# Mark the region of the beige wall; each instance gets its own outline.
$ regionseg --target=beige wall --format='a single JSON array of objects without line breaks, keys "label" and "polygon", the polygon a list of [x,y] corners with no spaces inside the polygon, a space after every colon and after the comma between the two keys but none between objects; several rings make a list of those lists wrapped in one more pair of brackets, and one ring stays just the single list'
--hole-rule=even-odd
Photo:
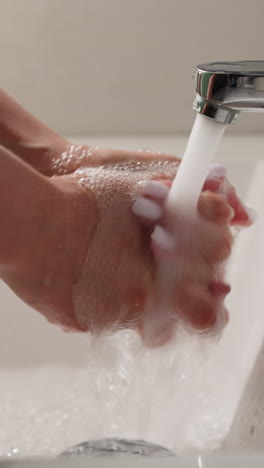
[{"label": "beige wall", "polygon": [[[191,108],[193,95],[192,76],[193,66],[198,62],[217,60],[264,59],[264,0],[233,0],[228,1],[200,0],[0,0],[0,49],[1,65],[0,84],[50,125],[65,133],[116,133],[189,131],[194,115]],[[245,128],[260,130],[264,129],[264,116],[251,115],[242,118],[236,129],[242,132]]]}]

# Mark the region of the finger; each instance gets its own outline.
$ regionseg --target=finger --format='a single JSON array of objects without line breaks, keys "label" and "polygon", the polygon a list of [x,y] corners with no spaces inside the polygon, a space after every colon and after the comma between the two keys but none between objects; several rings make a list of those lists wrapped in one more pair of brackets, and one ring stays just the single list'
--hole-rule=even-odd
[{"label": "finger", "polygon": [[162,210],[160,206],[158,204],[151,200],[147,199],[143,197],[139,197],[134,203],[132,207],[132,211],[140,218],[142,223],[145,224],[153,223],[159,220],[162,215]]},{"label": "finger", "polygon": [[65,140],[58,135],[37,119],[27,111],[19,104],[2,90],[0,90],[0,144],[10,150],[23,159],[28,163],[41,170],[47,164],[45,160],[48,151],[60,152],[65,146]]},{"label": "finger", "polygon": [[208,173],[207,179],[211,179],[220,178],[226,177],[227,172],[224,166],[220,164],[216,163],[212,163],[210,167]]},{"label": "finger", "polygon": [[231,253],[233,242],[233,237],[229,227],[225,227],[221,228],[217,227],[217,228],[213,230],[209,230],[208,234],[204,236],[201,240],[200,254],[203,259],[210,265],[216,264],[223,261],[227,260]]},{"label": "finger", "polygon": [[162,258],[166,258],[170,256],[174,252],[177,241],[173,235],[160,225],[156,225],[151,235],[151,242],[150,246],[155,258],[157,259]]},{"label": "finger", "polygon": [[168,323],[159,324],[155,323],[151,326],[148,322],[143,330],[139,329],[139,332],[145,345],[151,348],[155,348],[163,346],[170,342],[174,336],[175,332],[175,323],[171,323],[169,320]]},{"label": "finger", "polygon": [[167,173],[169,164],[169,169],[171,169],[172,165],[176,168],[179,166],[180,162],[179,158],[170,154],[161,153],[157,152],[141,151],[130,151],[107,149],[96,149],[96,157],[92,164],[96,165],[101,164],[106,166],[116,164],[121,166],[125,165],[127,170],[131,169],[135,171],[139,171],[145,169],[144,163],[147,163],[147,168],[150,164],[154,164],[153,168],[153,178],[156,179],[155,172],[156,168],[155,163],[159,163],[159,172],[163,171]]},{"label": "finger", "polygon": [[144,182],[142,191],[142,195],[145,197],[149,198],[158,202],[162,203],[166,200],[169,190],[171,183],[167,183],[161,182],[157,180],[149,180]]},{"label": "finger", "polygon": [[234,212],[233,208],[229,204],[227,199],[225,196],[216,194],[209,191],[206,191],[201,194],[198,204],[198,209],[201,216],[206,219],[217,224],[223,225],[229,223],[234,216]]},{"label": "finger", "polygon": [[233,225],[240,226],[249,226],[255,222],[256,218],[256,212],[254,209],[244,206],[237,196],[235,189],[231,186],[230,185],[230,189],[228,193],[228,201],[230,205],[233,209],[234,211],[234,215],[231,221],[232,226]]},{"label": "finger", "polygon": [[168,185],[165,184],[158,181],[144,181],[143,185],[142,194],[139,198],[137,198],[132,207],[132,211],[138,216],[142,223],[149,226],[154,223],[159,221],[163,213],[162,205],[163,205],[167,196],[169,189]]},{"label": "finger", "polygon": [[245,227],[250,225],[255,222],[256,218],[256,214],[255,210],[251,208],[245,207],[239,199],[237,195],[236,191],[228,181],[222,174],[218,176],[212,177],[209,176],[205,182],[203,189],[203,191],[210,191],[216,193],[221,194],[225,196],[230,206],[233,210],[233,216],[230,221],[231,225]]},{"label": "finger", "polygon": [[179,311],[180,317],[194,328],[201,331],[213,329],[216,325],[217,319],[217,313],[213,297],[204,289],[199,285],[191,284],[187,286],[183,284],[178,286],[175,292],[175,305],[176,311]]},{"label": "finger", "polygon": [[224,283],[221,281],[211,281],[209,284],[209,290],[214,297],[224,297],[229,293],[231,289],[230,286],[225,283]]}]

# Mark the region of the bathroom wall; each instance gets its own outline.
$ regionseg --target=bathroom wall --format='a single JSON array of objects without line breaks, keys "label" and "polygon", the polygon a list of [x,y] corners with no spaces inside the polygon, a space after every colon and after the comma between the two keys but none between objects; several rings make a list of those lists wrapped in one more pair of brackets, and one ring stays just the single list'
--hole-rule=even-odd
[{"label": "bathroom wall", "polygon": [[[231,1],[195,0],[0,0],[0,42],[1,74],[0,85],[51,126],[66,134],[108,133],[112,134],[182,132],[190,130],[194,116],[191,108],[193,96],[192,71],[195,64],[205,61],[251,59],[262,59],[264,46],[264,0],[235,0]],[[262,131],[264,127],[264,115],[242,116],[241,122],[231,131]]]}]

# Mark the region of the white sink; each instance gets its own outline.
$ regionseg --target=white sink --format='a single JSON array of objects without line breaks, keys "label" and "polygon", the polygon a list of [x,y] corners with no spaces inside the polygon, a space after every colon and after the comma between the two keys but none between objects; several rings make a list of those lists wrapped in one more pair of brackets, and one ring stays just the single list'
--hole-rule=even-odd
[{"label": "white sink", "polygon": [[[243,199],[259,211],[259,219],[255,226],[240,234],[229,270],[232,292],[227,302],[230,313],[230,322],[218,344],[210,344],[209,359],[203,362],[203,351],[207,357],[209,352],[199,349],[207,346],[196,342],[184,344],[185,357],[178,347],[169,347],[162,351],[143,351],[135,336],[123,332],[117,337],[107,338],[102,346],[88,336],[68,334],[49,324],[40,316],[20,301],[4,284],[0,283],[1,316],[0,339],[0,457],[54,456],[72,445],[91,439],[113,436],[144,439],[181,452],[203,452],[218,450],[264,449],[264,366],[263,357],[264,319],[262,302],[264,285],[264,248],[262,241],[264,230],[264,162],[259,158],[263,139],[252,139],[251,143],[258,141],[258,150],[253,158],[246,155],[246,139],[232,141],[227,139],[223,160],[227,166],[230,179],[236,186]],[[153,146],[160,150],[171,151],[175,146],[181,153],[186,141],[186,137],[175,139],[154,139],[150,146],[151,139],[110,139],[108,145],[126,148]],[[233,150],[238,153],[240,144],[240,157],[233,156]],[[201,466],[218,466],[210,463]],[[199,350],[199,357],[193,355]],[[102,139],[101,145],[108,144]]]}]

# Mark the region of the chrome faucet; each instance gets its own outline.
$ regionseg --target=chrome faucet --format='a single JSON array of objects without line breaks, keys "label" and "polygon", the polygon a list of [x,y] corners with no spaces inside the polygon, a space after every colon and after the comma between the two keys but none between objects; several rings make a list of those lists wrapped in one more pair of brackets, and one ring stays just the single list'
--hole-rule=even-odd
[{"label": "chrome faucet", "polygon": [[264,61],[240,61],[238,62],[217,62],[198,65],[195,69],[194,76],[194,80],[197,94],[193,104],[193,107],[196,111],[217,122],[225,124],[230,124],[236,121],[240,112],[264,112]]}]

